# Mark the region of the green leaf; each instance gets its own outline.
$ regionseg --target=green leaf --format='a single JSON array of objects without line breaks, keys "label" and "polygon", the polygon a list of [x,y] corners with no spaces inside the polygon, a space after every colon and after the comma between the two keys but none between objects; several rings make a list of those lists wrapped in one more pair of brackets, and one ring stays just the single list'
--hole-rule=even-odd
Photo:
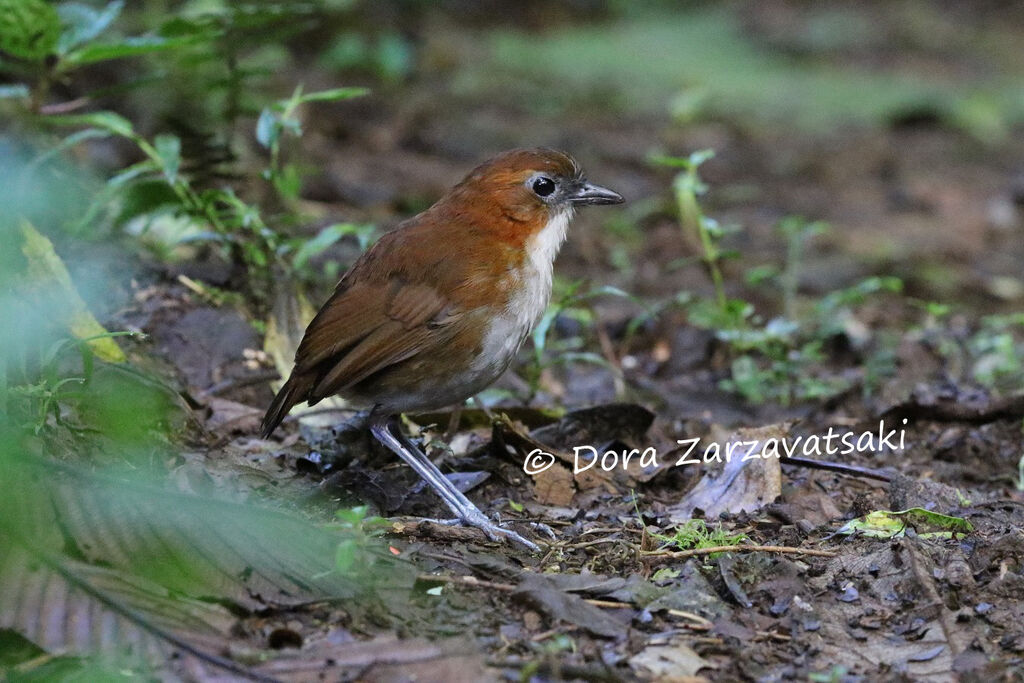
[{"label": "green leaf", "polygon": [[335,553],[335,567],[340,574],[345,575],[351,573],[355,565],[359,555],[360,547],[357,541],[353,539],[345,539],[338,543]]},{"label": "green leaf", "polygon": [[344,100],[368,95],[371,91],[367,88],[355,87],[344,87],[304,94],[298,97],[298,102],[301,103]]},{"label": "green leaf", "polygon": [[540,320],[532,332],[532,338],[535,354],[538,360],[546,347],[547,336],[550,328],[554,321],[562,310],[561,306],[549,306]]},{"label": "green leaf", "polygon": [[64,126],[89,126],[107,131],[113,134],[130,138],[134,137],[134,132],[132,124],[129,120],[113,112],[102,111],[85,114],[49,116],[44,119],[48,123]]},{"label": "green leaf", "polygon": [[310,259],[320,254],[343,237],[350,235],[355,235],[365,230],[366,226],[349,223],[333,224],[325,227],[314,237],[303,243],[296,252],[292,260],[293,266],[297,270],[303,268]]},{"label": "green leaf", "polygon": [[155,137],[154,142],[154,146],[158,154],[164,175],[168,183],[172,185],[176,183],[181,160],[181,143],[179,137],[169,134],[160,134]]},{"label": "green leaf", "polygon": [[258,119],[255,132],[257,140],[263,147],[269,149],[278,141],[280,133],[280,126],[277,115],[269,108],[264,108],[261,113]]},{"label": "green leaf", "polygon": [[835,533],[846,535],[858,534],[873,538],[886,539],[904,536],[908,527],[913,529],[920,538],[955,538],[957,534],[965,534],[973,531],[973,525],[965,519],[941,514],[921,508],[912,508],[902,511],[875,511],[861,518],[851,520]]},{"label": "green leaf", "polygon": [[763,284],[779,275],[780,270],[777,266],[770,264],[763,264],[752,268],[747,271],[745,275],[745,280],[748,285],[755,286]]},{"label": "green leaf", "polygon": [[185,46],[194,44],[198,41],[194,37],[173,38],[169,39],[159,36],[140,36],[127,38],[117,43],[97,44],[88,44],[71,52],[65,57],[64,62],[73,66],[80,66],[115,59],[146,54],[179,48]]},{"label": "green leaf", "polygon": [[293,164],[286,164],[274,177],[274,185],[281,196],[290,199],[297,199],[301,188],[301,176],[297,167]]},{"label": "green leaf", "polygon": [[64,29],[57,43],[57,53],[62,55],[66,54],[73,48],[94,39],[109,27],[120,14],[124,5],[124,0],[114,0],[101,10],[97,10],[87,5],[76,2],[64,2],[57,7],[57,11],[63,24]]},{"label": "green leaf", "polygon": [[559,353],[554,362],[559,364],[578,363],[586,363],[606,368],[611,368],[613,367],[608,360],[599,354],[592,352],[570,352]]},{"label": "green leaf", "polygon": [[124,169],[108,179],[107,184],[108,188],[116,188],[125,185],[138,178],[146,174],[159,170],[156,163],[151,158],[137,163]]},{"label": "green leaf", "polygon": [[67,325],[72,335],[78,339],[87,340],[92,351],[100,358],[110,362],[124,362],[126,358],[123,352],[113,340],[104,336],[106,331],[89,310],[87,305],[76,290],[66,266],[54,249],[52,242],[25,220],[21,225],[22,237],[22,251],[27,261],[29,278],[39,285],[52,287],[61,292],[61,296],[68,302],[69,310]]},{"label": "green leaf", "polygon": [[60,19],[55,9],[44,0],[0,0],[0,51],[20,59],[37,61],[43,59],[54,52],[61,30]]},{"label": "green leaf", "polygon": [[709,299],[700,299],[693,302],[688,309],[688,318],[690,323],[699,328],[710,330],[729,330],[742,329],[747,326],[747,320],[754,312],[753,306],[748,302],[737,299],[728,299],[723,306],[719,306],[717,302]]},{"label": "green leaf", "polygon": [[34,160],[34,164],[38,166],[61,154],[66,150],[86,140],[106,138],[110,136],[109,131],[93,128],[89,128],[76,132],[64,138],[61,142],[42,153]]}]

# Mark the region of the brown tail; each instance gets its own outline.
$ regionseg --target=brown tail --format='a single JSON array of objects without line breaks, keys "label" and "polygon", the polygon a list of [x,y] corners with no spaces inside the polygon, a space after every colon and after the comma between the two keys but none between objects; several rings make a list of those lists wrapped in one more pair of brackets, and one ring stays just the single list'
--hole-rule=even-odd
[{"label": "brown tail", "polygon": [[261,438],[268,438],[282,421],[294,405],[307,399],[315,380],[315,376],[305,375],[300,376],[293,374],[282,387],[274,398],[263,419],[261,426]]}]

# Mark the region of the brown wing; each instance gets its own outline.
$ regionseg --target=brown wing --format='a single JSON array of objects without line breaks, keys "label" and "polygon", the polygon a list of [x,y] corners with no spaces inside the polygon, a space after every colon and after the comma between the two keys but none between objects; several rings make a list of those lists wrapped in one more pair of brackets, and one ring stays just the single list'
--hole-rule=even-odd
[{"label": "brown wing", "polygon": [[[263,421],[263,434],[269,435],[294,404],[305,400],[312,404],[356,384],[377,372],[426,350],[445,344],[452,336],[462,315],[436,288],[423,281],[431,279],[432,267],[422,249],[412,249],[388,235],[353,266],[307,328],[296,354],[296,365],[288,381],[275,398]],[[379,256],[388,253],[386,268]]]},{"label": "brown wing", "polygon": [[300,345],[295,373],[316,372],[317,380],[308,399],[315,402],[355,384],[386,367],[407,359],[425,350],[446,342],[461,316],[435,289],[427,285],[408,283],[396,278],[382,287],[365,286],[353,287],[327,306],[329,314],[311,324],[304,339],[305,349]]}]

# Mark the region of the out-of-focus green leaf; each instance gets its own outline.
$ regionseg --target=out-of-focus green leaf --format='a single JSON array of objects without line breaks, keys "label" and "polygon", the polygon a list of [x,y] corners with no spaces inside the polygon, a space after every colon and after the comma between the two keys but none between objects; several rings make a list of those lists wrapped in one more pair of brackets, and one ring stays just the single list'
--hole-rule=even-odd
[{"label": "out-of-focus green leaf", "polygon": [[61,29],[59,16],[54,8],[43,0],[0,0],[0,51],[21,59],[30,60],[40,60],[53,53],[56,48]]},{"label": "out-of-focus green leaf", "polygon": [[[352,597],[361,591],[359,581],[381,580],[383,590],[409,590],[416,572],[384,552],[369,547],[370,537],[346,530],[328,528],[270,508],[175,493],[135,478],[109,477],[81,468],[52,462],[0,445],[0,488],[5,491],[0,508],[0,627],[11,629],[46,650],[82,654],[128,647],[149,663],[162,663],[183,647],[193,647],[205,653],[225,651],[235,617],[223,605],[255,610]],[[358,580],[337,571],[338,556],[363,570]],[[206,662],[238,669],[232,662],[212,655]]]},{"label": "out-of-focus green leaf", "polygon": [[277,120],[277,116],[268,108],[264,108],[261,113],[257,121],[256,130],[256,137],[258,142],[264,147],[269,149],[278,139],[280,129]]},{"label": "out-of-focus green leaf", "polygon": [[159,156],[164,175],[168,183],[172,185],[177,181],[181,158],[181,144],[180,139],[176,136],[168,134],[160,134],[155,137],[154,142],[154,146]]},{"label": "out-of-focus green leaf", "polygon": [[63,262],[56,253],[50,240],[37,231],[30,223],[23,222],[21,230],[23,242],[22,249],[28,264],[28,274],[33,286],[55,288],[59,290],[70,311],[69,326],[71,334],[81,340],[86,340],[93,353],[102,360],[113,362],[124,362],[126,358],[123,352],[91,313],[72,283],[70,276]]},{"label": "out-of-focus green leaf", "polygon": [[113,134],[125,137],[134,137],[134,130],[132,124],[129,120],[113,112],[101,111],[84,114],[51,116],[46,117],[45,121],[53,124],[65,126],[89,126],[108,131]]},{"label": "out-of-focus green leaf", "polygon": [[139,36],[124,39],[118,43],[88,44],[74,50],[65,56],[63,61],[67,64],[77,66],[126,57],[143,55],[182,47],[195,44],[196,40],[192,37],[172,38],[167,38],[160,36]]},{"label": "out-of-focus green leaf", "polygon": [[218,605],[174,596],[165,588],[146,580],[121,572],[72,560],[66,557],[34,552],[9,536],[0,533],[6,556],[0,561],[0,628],[14,631],[46,651],[81,655],[110,652],[129,646],[138,657],[137,663],[163,664],[181,655],[176,640],[213,652],[228,648],[231,626],[237,620],[228,610]]},{"label": "out-of-focus green leaf", "polygon": [[130,184],[137,179],[151,173],[155,173],[160,170],[158,164],[150,158],[132,165],[122,170],[109,178],[107,182],[108,188],[118,188]]},{"label": "out-of-focus green leaf", "polygon": [[696,327],[713,331],[739,329],[743,328],[754,311],[753,306],[748,302],[738,299],[728,299],[723,307],[713,300],[701,299],[692,303],[688,310],[688,321]]},{"label": "out-of-focus green leaf", "polygon": [[274,176],[274,184],[281,196],[290,199],[296,199],[301,189],[301,176],[297,167],[293,164],[287,164],[281,168],[279,173]]},{"label": "out-of-focus green leaf", "polygon": [[355,87],[344,87],[339,88],[303,94],[298,99],[300,103],[345,100],[368,95],[371,91],[367,88]]},{"label": "out-of-focus green leaf", "polygon": [[113,0],[103,8],[99,10],[79,2],[64,2],[57,6],[57,11],[63,24],[63,31],[57,43],[57,52],[62,55],[67,53],[72,49],[95,38],[108,28],[120,14],[124,5],[124,0]]},{"label": "out-of-focus green leaf", "polygon": [[920,508],[911,508],[903,511],[875,511],[863,517],[851,520],[835,533],[846,535],[858,534],[873,538],[886,539],[905,535],[907,528],[912,528],[920,538],[952,538],[972,531],[973,527],[967,519],[945,515]]},{"label": "out-of-focus green leaf", "polygon": [[105,138],[110,136],[109,131],[92,128],[88,128],[74,133],[68,136],[58,143],[41,154],[33,160],[33,164],[37,166],[41,165],[63,153],[65,151],[86,140]]},{"label": "out-of-focus green leaf", "polygon": [[[373,226],[361,225],[349,223],[333,224],[325,227],[314,237],[303,243],[296,252],[292,260],[294,268],[299,269],[305,266],[310,259],[320,254],[343,237],[351,235],[361,236],[373,230]],[[362,247],[362,239],[360,241]]]},{"label": "out-of-focus green leaf", "polygon": [[157,487],[112,478],[106,479],[70,470],[52,493],[54,507],[60,511],[62,525],[87,560],[144,577],[181,594],[196,597],[215,596],[250,609],[299,604],[312,601],[352,597],[359,590],[353,580],[332,570],[336,546],[347,535],[318,527],[302,519],[266,508],[173,493]]}]

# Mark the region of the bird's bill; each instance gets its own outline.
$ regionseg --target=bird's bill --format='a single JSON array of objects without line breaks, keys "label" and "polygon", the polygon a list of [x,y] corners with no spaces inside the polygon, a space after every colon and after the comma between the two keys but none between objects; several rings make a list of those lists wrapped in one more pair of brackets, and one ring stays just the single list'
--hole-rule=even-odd
[{"label": "bird's bill", "polygon": [[624,202],[623,197],[617,193],[611,190],[588,182],[583,182],[571,196],[570,201],[576,204],[589,205],[618,204]]}]

